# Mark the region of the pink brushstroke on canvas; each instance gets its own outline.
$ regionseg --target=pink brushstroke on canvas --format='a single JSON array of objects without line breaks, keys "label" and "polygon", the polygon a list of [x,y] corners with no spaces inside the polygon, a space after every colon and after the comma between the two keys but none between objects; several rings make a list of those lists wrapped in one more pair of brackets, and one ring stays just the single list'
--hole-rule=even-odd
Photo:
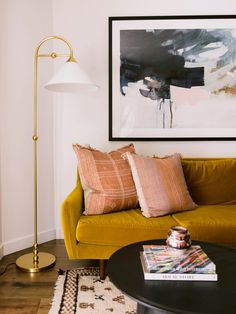
[{"label": "pink brushstroke on canvas", "polygon": [[196,105],[210,98],[210,92],[206,90],[201,87],[193,87],[188,89],[174,86],[170,86],[171,98],[171,99],[176,105],[180,104],[181,105]]}]

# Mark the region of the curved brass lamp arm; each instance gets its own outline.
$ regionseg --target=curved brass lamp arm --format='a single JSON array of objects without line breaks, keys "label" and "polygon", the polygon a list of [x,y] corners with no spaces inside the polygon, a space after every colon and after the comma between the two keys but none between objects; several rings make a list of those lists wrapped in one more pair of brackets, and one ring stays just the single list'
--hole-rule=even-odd
[{"label": "curved brass lamp arm", "polygon": [[[37,226],[37,209],[38,205],[37,196],[37,177],[38,173],[37,168],[37,142],[38,138],[37,129],[37,103],[38,93],[37,89],[38,81],[38,59],[41,57],[49,57],[53,58],[62,57],[68,57],[67,62],[66,68],[78,68],[75,63],[76,61],[73,55],[73,50],[71,44],[67,40],[62,37],[58,36],[49,36],[51,37],[44,38],[38,45],[35,50],[34,61],[34,133],[32,137],[34,145],[33,144],[34,154],[33,156],[34,160],[34,169],[33,167],[34,175],[34,237],[33,252],[25,254],[19,257],[16,261],[16,266],[20,269],[24,271],[33,273],[48,269],[54,265],[56,261],[56,257],[52,254],[45,252],[38,252],[37,233],[38,235]],[[39,51],[42,45],[46,42],[55,39],[62,41],[66,44],[69,49],[69,53],[65,54],[58,54],[54,52],[47,54],[40,54]],[[87,79],[82,70],[81,72],[80,70],[79,75],[84,76],[85,86],[92,84],[89,79]],[[72,70],[72,76],[75,74]],[[75,81],[71,81],[72,85]],[[79,81],[80,83],[80,76]]]},{"label": "curved brass lamp arm", "polygon": [[[38,171],[37,170],[37,142],[38,138],[37,129],[37,95],[38,73],[38,57],[49,57],[53,58],[60,57],[69,57],[67,62],[76,62],[76,61],[73,55],[73,50],[71,44],[67,40],[62,37],[58,36],[51,36],[42,40],[38,45],[35,50],[34,67],[34,133],[32,138],[34,142],[34,234],[33,257],[33,267],[30,268],[29,272],[37,272],[44,268],[48,268],[49,266],[54,264],[55,260],[53,256],[49,256],[48,254],[44,257],[45,261],[45,266],[39,266],[39,258],[40,254],[38,251],[37,233],[38,235],[37,226],[37,208],[38,204],[37,195],[38,195],[37,188],[37,180],[38,182],[37,175]],[[54,51],[50,54],[39,54],[40,47],[46,42],[53,39],[57,39],[63,41],[69,48],[69,54],[56,54]],[[42,260],[41,263],[42,265]]]},{"label": "curved brass lamp arm", "polygon": [[71,61],[75,61],[73,54],[73,49],[71,45],[65,38],[58,36],[52,36],[45,38],[40,42],[36,48],[35,53],[35,57],[49,57],[56,58],[58,56],[68,56],[66,55],[57,55],[57,54],[53,52],[52,54],[44,55],[39,55],[39,50],[42,45],[47,41],[54,39],[57,39],[63,41],[69,48],[70,52],[68,61],[73,62]]},{"label": "curved brass lamp arm", "polygon": [[[38,138],[37,133],[37,91],[38,63],[38,58],[41,57],[49,57],[53,58],[60,57],[68,57],[70,58],[66,61],[69,62],[76,62],[75,58],[74,58],[72,45],[64,38],[59,36],[51,36],[44,38],[38,45],[35,50],[34,63],[34,130],[33,141],[37,141]],[[46,42],[53,39],[57,39],[62,41],[68,46],[70,53],[68,54],[56,54],[54,51],[50,54],[39,54],[39,50],[42,45]]]},{"label": "curved brass lamp arm", "polygon": [[[38,235],[37,226],[37,209],[38,205],[37,196],[37,173],[38,175],[37,166],[37,142],[38,138],[37,129],[37,103],[38,93],[37,89],[38,81],[38,59],[41,57],[49,57],[53,58],[62,57],[68,57],[67,62],[73,63],[77,62],[76,61],[73,54],[73,50],[71,44],[67,40],[62,37],[58,36],[51,36],[43,39],[38,45],[35,50],[34,61],[34,133],[32,138],[34,143],[33,147],[34,151],[34,237],[33,252],[20,256],[16,261],[16,266],[20,269],[24,271],[33,273],[48,269],[54,265],[56,261],[56,257],[52,254],[45,252],[38,252],[37,233]],[[40,54],[39,52],[42,45],[46,42],[55,39],[59,40],[65,43],[69,49],[69,52],[66,54],[58,54],[54,52],[47,54]],[[76,64],[67,64],[66,68],[76,68]],[[90,84],[89,79],[87,84],[86,74],[84,75],[86,83],[85,86]],[[83,77],[83,71],[81,71],[82,75]]]}]

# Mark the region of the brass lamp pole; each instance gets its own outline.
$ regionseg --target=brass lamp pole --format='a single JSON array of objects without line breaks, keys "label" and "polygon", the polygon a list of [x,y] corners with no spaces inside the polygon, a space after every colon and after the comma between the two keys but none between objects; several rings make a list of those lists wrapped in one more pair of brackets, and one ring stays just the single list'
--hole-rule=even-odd
[{"label": "brass lamp pole", "polygon": [[[34,133],[32,137],[34,145],[34,237],[33,252],[23,255],[16,260],[16,266],[23,271],[34,273],[51,268],[56,263],[56,258],[54,255],[44,252],[38,252],[37,227],[37,206],[38,202],[37,197],[37,142],[38,138],[37,127],[37,103],[38,63],[38,59],[44,57],[49,57],[53,59],[59,57],[68,57],[67,64],[64,65],[65,71],[60,74],[60,79],[57,75],[57,82],[53,80],[53,85],[47,84],[48,89],[59,91],[69,91],[69,92],[81,89],[81,86],[86,88],[95,86],[81,69],[78,68],[78,65],[73,55],[73,50],[71,44],[64,38],[57,36],[51,36],[42,40],[38,45],[35,51],[34,62]],[[54,52],[50,54],[39,54],[40,47],[46,42],[53,39],[57,39],[63,41],[69,48],[69,53],[65,54],[58,54]]]}]

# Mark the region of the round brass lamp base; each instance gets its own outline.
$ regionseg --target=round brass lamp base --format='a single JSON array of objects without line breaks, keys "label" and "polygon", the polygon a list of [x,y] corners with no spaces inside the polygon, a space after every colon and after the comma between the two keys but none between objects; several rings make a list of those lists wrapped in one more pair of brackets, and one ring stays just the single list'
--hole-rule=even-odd
[{"label": "round brass lamp base", "polygon": [[37,266],[36,268],[33,262],[33,253],[30,253],[23,255],[16,260],[16,265],[19,269],[23,271],[28,272],[34,273],[49,269],[54,266],[56,261],[56,257],[53,255],[49,253],[41,252],[38,253],[39,261]]}]

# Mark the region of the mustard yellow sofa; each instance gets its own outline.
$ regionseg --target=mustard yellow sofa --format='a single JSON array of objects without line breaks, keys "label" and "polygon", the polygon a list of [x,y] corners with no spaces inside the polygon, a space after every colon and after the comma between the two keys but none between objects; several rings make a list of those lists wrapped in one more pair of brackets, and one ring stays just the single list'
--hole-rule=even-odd
[{"label": "mustard yellow sofa", "polygon": [[97,259],[101,261],[100,266],[103,267],[103,261],[108,259],[112,253],[121,247],[131,243],[151,239],[157,239],[166,238],[168,229],[172,226],[177,225],[181,225],[187,227],[193,240],[205,241],[229,246],[236,247],[236,158],[195,158],[193,159],[183,159],[182,164],[186,181],[190,194],[195,202],[199,205],[196,209],[155,218],[148,218],[144,217],[139,209],[131,209],[113,213],[98,215],[87,216],[83,214],[83,188],[82,190],[79,175],[75,189],[68,196],[63,203],[62,208],[62,225],[66,249],[70,259]]}]

